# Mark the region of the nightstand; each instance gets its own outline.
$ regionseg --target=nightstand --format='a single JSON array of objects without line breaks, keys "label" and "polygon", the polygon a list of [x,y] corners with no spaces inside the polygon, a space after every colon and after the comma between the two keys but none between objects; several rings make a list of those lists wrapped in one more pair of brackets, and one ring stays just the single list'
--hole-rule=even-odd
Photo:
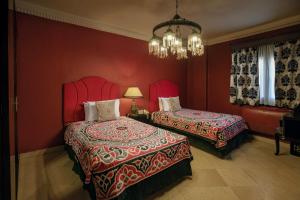
[{"label": "nightstand", "polygon": [[152,124],[152,123],[151,119],[150,114],[132,114],[130,113],[126,115],[128,117],[147,124]]}]

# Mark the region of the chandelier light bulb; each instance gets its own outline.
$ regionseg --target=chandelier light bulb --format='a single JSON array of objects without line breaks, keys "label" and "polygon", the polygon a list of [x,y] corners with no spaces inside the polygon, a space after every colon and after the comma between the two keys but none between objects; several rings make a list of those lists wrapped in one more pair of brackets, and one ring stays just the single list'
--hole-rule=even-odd
[{"label": "chandelier light bulb", "polygon": [[203,55],[204,53],[204,47],[205,46],[201,45],[200,50],[198,55]]},{"label": "chandelier light bulb", "polygon": [[187,49],[184,47],[180,47],[177,51],[177,58],[176,56],[177,60],[183,59],[187,59],[188,58],[187,53]]},{"label": "chandelier light bulb", "polygon": [[159,58],[166,58],[168,56],[168,52],[166,47],[162,46],[160,48],[159,54]]},{"label": "chandelier light bulb", "polygon": [[149,42],[149,53],[154,55],[158,55],[160,50],[160,40],[158,38],[154,37],[153,36]]},{"label": "chandelier light bulb", "polygon": [[192,55],[194,56],[198,55],[202,55],[203,54],[203,50],[200,50],[204,48],[203,47],[201,36],[198,32],[194,31],[193,32],[193,33],[188,36],[188,50],[191,51]]},{"label": "chandelier light bulb", "polygon": [[164,33],[163,38],[163,46],[167,48],[171,48],[174,45],[176,37],[175,33],[173,32],[171,28],[168,28],[166,32]]},{"label": "chandelier light bulb", "polygon": [[171,45],[171,51],[174,56],[179,48],[180,49],[182,46],[182,39],[178,37],[176,37],[174,43],[172,47]]}]

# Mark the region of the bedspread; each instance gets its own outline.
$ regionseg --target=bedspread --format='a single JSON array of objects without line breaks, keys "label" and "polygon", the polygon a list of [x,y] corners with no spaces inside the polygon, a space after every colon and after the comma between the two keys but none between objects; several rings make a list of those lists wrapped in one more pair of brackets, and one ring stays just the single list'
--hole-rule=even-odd
[{"label": "bedspread", "polygon": [[110,199],[117,196],[121,193],[128,187],[164,170],[173,165],[183,160],[192,158],[188,141],[186,137],[146,124],[137,121],[126,117],[121,117],[120,119],[106,122],[74,122],[67,127],[64,137],[66,144],[70,145],[75,153],[86,176],[86,183],[92,181],[95,186],[96,194],[97,199]]},{"label": "bedspread", "polygon": [[180,130],[203,137],[215,143],[215,147],[220,149],[226,146],[228,140],[229,140],[247,128],[244,120],[241,116],[227,114],[210,112],[188,109],[183,109],[173,112],[166,112],[162,111],[158,112],[152,112],[152,118],[153,122],[159,124]]}]

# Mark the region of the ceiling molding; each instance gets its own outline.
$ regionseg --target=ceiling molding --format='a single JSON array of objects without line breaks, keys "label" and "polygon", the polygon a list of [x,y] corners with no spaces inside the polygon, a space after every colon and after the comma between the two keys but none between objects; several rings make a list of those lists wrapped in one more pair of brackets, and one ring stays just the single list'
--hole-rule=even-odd
[{"label": "ceiling molding", "polygon": [[[36,16],[52,20],[72,24],[89,28],[116,34],[133,38],[143,40],[149,40],[149,36],[143,34],[128,30],[108,24],[106,24],[102,23],[97,20],[90,19],[88,18],[82,17],[68,13],[57,10],[44,7],[34,4],[30,3],[20,0],[16,0],[16,9],[17,11],[22,13]],[[10,9],[12,9],[12,4],[10,4]]]},{"label": "ceiling molding", "polygon": [[[113,25],[102,23],[97,20],[95,20],[75,15],[57,10],[48,8],[20,0],[16,0],[16,10],[19,12],[40,17],[56,21],[63,22],[76,25],[98,30],[113,33],[120,35],[147,41],[149,40],[149,36],[144,34],[117,27]],[[250,28],[228,34],[218,37],[206,40],[204,40],[204,45],[213,45],[219,43],[225,42],[250,36],[282,28],[298,24],[300,24],[300,15],[295,15],[297,16],[290,17],[272,22],[260,25]],[[10,9],[12,9],[11,2],[10,3]]]},{"label": "ceiling molding", "polygon": [[297,16],[294,16],[275,21],[268,23],[260,25],[250,28],[228,34],[222,36],[207,40],[206,43],[208,45],[212,45],[237,39],[238,39],[254,35],[270,31],[295,25],[300,24],[300,15],[295,15]]}]

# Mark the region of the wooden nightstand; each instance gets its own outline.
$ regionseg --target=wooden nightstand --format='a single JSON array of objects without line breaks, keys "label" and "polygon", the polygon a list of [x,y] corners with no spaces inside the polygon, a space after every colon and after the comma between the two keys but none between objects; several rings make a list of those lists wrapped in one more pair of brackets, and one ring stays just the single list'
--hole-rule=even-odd
[{"label": "wooden nightstand", "polygon": [[144,123],[151,124],[152,124],[152,120],[151,119],[150,114],[132,114],[130,113],[126,115],[128,117]]}]

